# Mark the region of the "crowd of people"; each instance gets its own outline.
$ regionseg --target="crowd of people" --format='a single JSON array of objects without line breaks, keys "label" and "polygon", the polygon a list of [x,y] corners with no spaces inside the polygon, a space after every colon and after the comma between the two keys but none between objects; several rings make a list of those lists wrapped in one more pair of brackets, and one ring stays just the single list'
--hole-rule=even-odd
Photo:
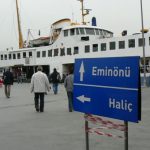
[{"label": "crowd of people", "polygon": [[[35,110],[38,112],[44,112],[44,100],[45,94],[50,91],[51,88],[50,83],[52,83],[52,87],[54,95],[58,94],[58,88],[59,84],[62,80],[60,74],[57,70],[58,69],[54,68],[52,73],[48,76],[43,72],[43,70],[42,66],[38,66],[37,68],[37,72],[35,72],[32,76],[30,86],[30,92],[33,93],[34,93],[34,98]],[[73,111],[73,77],[74,79],[73,72],[73,68],[71,68],[69,69],[69,73],[67,76],[63,76],[63,80],[64,86],[65,87],[68,98],[68,111],[71,112]],[[12,84],[13,86],[14,79],[13,74],[8,67],[6,70],[3,74],[2,80],[1,78],[0,81],[0,86],[1,88],[3,83],[4,87],[4,91],[6,98],[10,98],[11,88]],[[18,80],[20,80],[19,78]]]}]

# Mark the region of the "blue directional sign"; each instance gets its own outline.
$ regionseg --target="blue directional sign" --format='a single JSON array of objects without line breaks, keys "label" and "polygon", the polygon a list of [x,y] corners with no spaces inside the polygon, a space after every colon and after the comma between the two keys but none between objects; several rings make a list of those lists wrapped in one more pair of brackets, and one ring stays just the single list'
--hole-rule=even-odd
[{"label": "blue directional sign", "polygon": [[141,101],[140,94],[140,84],[139,57],[116,57],[114,58],[99,58],[77,59],[75,60],[74,83],[74,103],[73,101],[74,110],[77,111],[89,114],[93,114],[108,117],[122,120],[126,121],[137,122],[140,120],[140,99]]}]

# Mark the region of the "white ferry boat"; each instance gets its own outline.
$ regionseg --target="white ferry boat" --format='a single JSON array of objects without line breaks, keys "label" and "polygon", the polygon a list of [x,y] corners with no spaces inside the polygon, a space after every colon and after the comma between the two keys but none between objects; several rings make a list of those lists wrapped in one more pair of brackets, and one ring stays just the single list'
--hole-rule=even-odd
[{"label": "white ferry boat", "polygon": [[[108,30],[100,28],[97,26],[87,25],[84,20],[84,16],[88,14],[88,10],[83,8],[83,0],[80,0],[82,8],[82,24],[72,23],[69,18],[62,19],[57,21],[51,25],[51,33],[50,37],[42,38],[31,41],[26,47],[20,46],[19,49],[13,50],[0,51],[0,69],[7,67],[11,67],[15,75],[19,67],[26,76],[30,79],[35,70],[38,65],[43,65],[44,71],[48,76],[53,70],[55,67],[61,74],[61,76],[68,73],[68,67],[73,66],[74,62],[76,58],[85,58],[108,57],[133,56],[141,56],[141,67],[143,63],[143,42],[145,49],[145,62],[148,67],[150,64],[150,35],[148,32],[144,33],[144,41],[142,37],[142,33],[139,33],[131,35],[127,35],[127,31],[123,31],[121,37],[114,37],[112,32]],[[19,36],[19,42],[23,39]],[[21,35],[21,31],[20,30],[18,34]],[[148,73],[149,69],[150,68],[146,68]],[[24,45],[20,43],[18,45]]]}]

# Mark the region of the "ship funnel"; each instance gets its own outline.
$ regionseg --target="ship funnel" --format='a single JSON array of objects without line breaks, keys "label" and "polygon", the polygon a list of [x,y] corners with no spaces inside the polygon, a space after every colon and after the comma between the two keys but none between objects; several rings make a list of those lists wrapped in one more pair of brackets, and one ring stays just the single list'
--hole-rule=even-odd
[{"label": "ship funnel", "polygon": [[96,17],[92,17],[92,26],[97,26],[96,19]]}]

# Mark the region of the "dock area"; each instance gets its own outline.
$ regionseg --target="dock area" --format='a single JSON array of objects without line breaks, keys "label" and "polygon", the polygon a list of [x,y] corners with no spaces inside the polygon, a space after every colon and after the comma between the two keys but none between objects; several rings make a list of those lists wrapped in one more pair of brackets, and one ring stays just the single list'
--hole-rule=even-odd
[{"label": "dock area", "polygon": [[[34,94],[30,92],[30,83],[23,83],[21,84],[15,83],[11,88],[11,94],[10,98],[6,98],[4,92],[4,87],[0,88],[0,150],[86,150],[85,141],[85,137],[84,122],[85,124],[84,114],[79,112],[68,112],[68,106],[67,95],[62,83],[59,86],[59,90],[57,95],[54,95],[52,90],[45,95],[45,108],[43,113],[39,113],[35,111],[34,104]],[[129,122],[129,150],[150,150],[150,88],[142,88],[142,120],[138,123],[133,123]],[[119,135],[124,136],[123,132],[114,130],[113,133],[114,137],[109,137],[104,135],[100,135],[93,133],[89,133],[89,142],[90,150],[124,150],[124,138],[118,138],[114,135]],[[123,121],[107,118],[109,120],[116,122],[123,123]],[[109,133],[113,132],[109,129],[103,130],[103,132]],[[95,125],[91,124],[92,128]]]}]

